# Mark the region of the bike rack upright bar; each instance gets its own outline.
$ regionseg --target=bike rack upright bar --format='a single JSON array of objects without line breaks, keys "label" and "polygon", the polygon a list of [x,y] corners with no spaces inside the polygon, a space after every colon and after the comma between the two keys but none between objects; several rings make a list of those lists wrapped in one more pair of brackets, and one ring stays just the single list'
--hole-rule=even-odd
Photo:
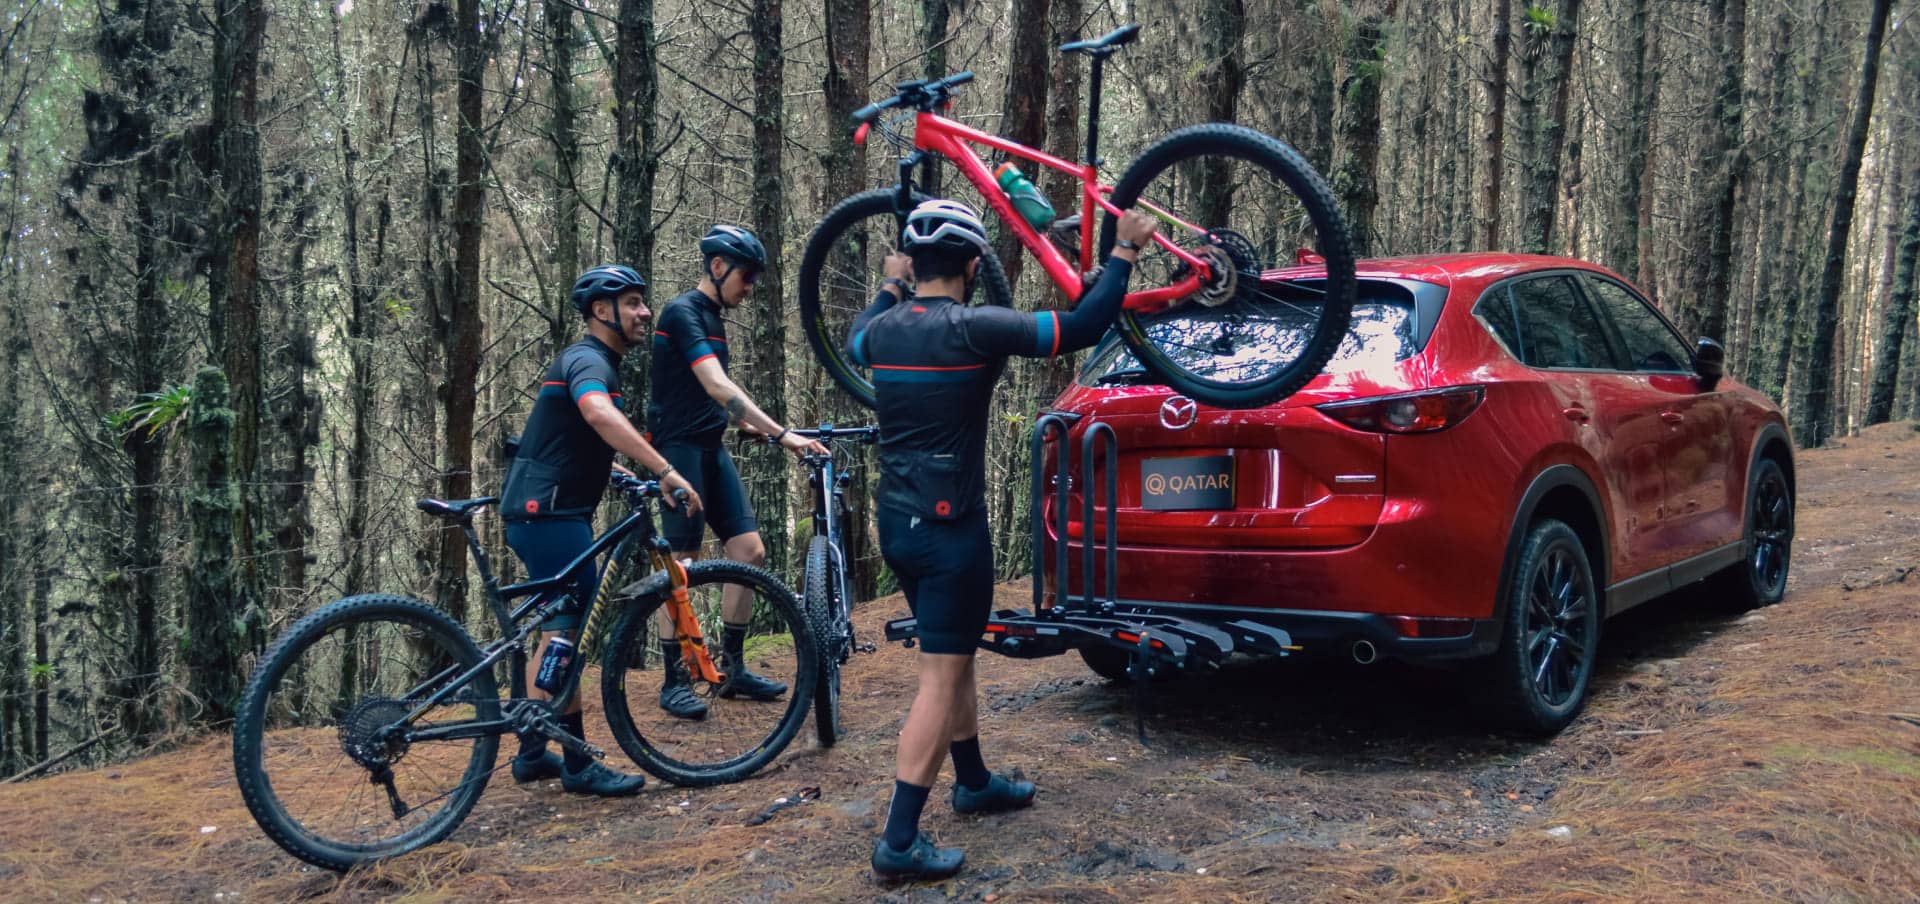
[{"label": "bike rack upright bar", "polygon": [[[1117,605],[1117,480],[1118,460],[1117,437],[1111,426],[1104,422],[1094,422],[1085,431],[1080,440],[1083,507],[1083,575],[1085,607],[1093,610],[1096,591],[1094,580],[1095,556],[1093,527],[1095,506],[1092,484],[1096,448],[1104,447],[1105,454],[1103,501],[1106,515],[1104,536],[1101,545],[1105,554],[1106,593],[1104,603],[1098,607],[1104,613],[1111,613]],[[1062,545],[1067,541],[1064,528],[1060,533]],[[1066,577],[1063,571],[1059,580],[1064,582]]]},{"label": "bike rack upright bar", "polygon": [[1050,440],[1058,439],[1063,453],[1057,458],[1055,519],[1060,543],[1057,550],[1055,571],[1059,583],[1055,603],[1063,605],[1067,597],[1065,579],[1069,559],[1066,544],[1068,486],[1070,482],[1067,470],[1071,463],[1072,440],[1069,421],[1055,414],[1044,414],[1035,422],[1030,442],[1031,498],[1031,557],[1033,597],[1033,612],[1043,612],[1047,526],[1044,501],[1046,492],[1044,454]]}]

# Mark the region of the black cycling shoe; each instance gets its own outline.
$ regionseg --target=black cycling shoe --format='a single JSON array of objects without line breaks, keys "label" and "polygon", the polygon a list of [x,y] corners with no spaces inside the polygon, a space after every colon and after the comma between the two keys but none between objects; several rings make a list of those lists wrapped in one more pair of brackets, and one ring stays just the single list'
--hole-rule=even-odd
[{"label": "black cycling shoe", "polygon": [[518,782],[525,783],[563,777],[564,761],[560,755],[551,751],[542,750],[537,756],[530,758],[518,755],[513,758],[511,766],[512,777]]},{"label": "black cycling shoe", "polygon": [[883,838],[878,840],[871,858],[871,869],[884,880],[934,880],[948,878],[958,873],[964,864],[965,855],[959,848],[937,848],[925,833],[920,833],[906,850],[894,850]]},{"label": "black cycling shoe", "polygon": [[964,814],[978,814],[1002,812],[1026,808],[1032,804],[1037,790],[1035,783],[1017,778],[1011,779],[995,772],[987,785],[977,791],[958,784],[954,786],[952,801],[954,811]]},{"label": "black cycling shoe", "polygon": [[758,701],[775,701],[788,690],[787,684],[766,678],[753,673],[743,666],[728,670],[726,679],[719,692],[720,697],[730,699],[737,695]]},{"label": "black cycling shoe", "polygon": [[561,779],[563,788],[569,792],[612,798],[632,796],[641,791],[645,784],[645,776],[637,774],[626,774],[615,771],[594,761],[578,772],[562,771]]},{"label": "black cycling shoe", "polygon": [[677,718],[689,720],[703,720],[708,712],[708,705],[693,693],[689,685],[681,683],[670,683],[662,686],[659,696],[659,705],[662,710]]}]

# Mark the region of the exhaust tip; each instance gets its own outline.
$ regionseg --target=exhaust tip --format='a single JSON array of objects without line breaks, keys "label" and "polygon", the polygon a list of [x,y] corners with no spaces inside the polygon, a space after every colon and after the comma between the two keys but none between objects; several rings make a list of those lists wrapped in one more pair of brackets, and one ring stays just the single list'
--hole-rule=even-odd
[{"label": "exhaust tip", "polygon": [[1373,664],[1378,658],[1378,651],[1370,641],[1362,639],[1355,642],[1351,648],[1351,654],[1354,662],[1363,666]]}]

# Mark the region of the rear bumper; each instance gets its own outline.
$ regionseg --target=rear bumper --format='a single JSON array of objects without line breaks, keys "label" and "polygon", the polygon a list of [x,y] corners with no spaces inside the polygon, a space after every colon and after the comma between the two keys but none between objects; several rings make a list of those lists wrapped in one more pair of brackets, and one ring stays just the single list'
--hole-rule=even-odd
[{"label": "rear bumper", "polygon": [[1372,644],[1380,656],[1413,661],[1460,659],[1490,655],[1499,647],[1501,623],[1493,618],[1471,619],[1471,632],[1455,637],[1403,637],[1389,616],[1376,613],[1209,605],[1118,599],[1118,612],[1135,611],[1219,623],[1243,619],[1282,629],[1300,646],[1302,655],[1352,657],[1355,643],[1364,640]]}]

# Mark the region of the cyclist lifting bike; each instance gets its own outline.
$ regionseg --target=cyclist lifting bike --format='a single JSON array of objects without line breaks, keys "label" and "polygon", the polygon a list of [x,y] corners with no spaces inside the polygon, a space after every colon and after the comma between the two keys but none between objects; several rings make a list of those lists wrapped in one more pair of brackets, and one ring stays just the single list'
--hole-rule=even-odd
[{"label": "cyclist lifting bike", "polygon": [[[1152,144],[1112,186],[1100,182],[1098,146],[1104,60],[1138,37],[1139,25],[1127,25],[1099,39],[1069,43],[1059,49],[1088,55],[1092,60],[1085,158],[1079,165],[939,115],[973,74],[967,71],[939,80],[901,82],[895,94],[856,111],[857,141],[874,131],[906,151],[899,163],[897,185],[847,197],[830,211],[808,240],[801,267],[799,297],[804,331],[816,356],[841,388],[871,408],[875,400],[870,370],[847,354],[852,322],[880,290],[882,258],[897,245],[908,212],[924,198],[915,187],[914,171],[944,160],[954,165],[1066,297],[1076,302],[1093,283],[1085,276],[1112,250],[1119,211],[1135,207],[1152,213],[1164,227],[1154,241],[1165,252],[1143,262],[1113,326],[1142,365],[1175,390],[1207,404],[1242,408],[1266,405],[1296,391],[1322,370],[1347,329],[1354,293],[1354,264],[1346,224],[1324,180],[1293,148],[1271,137],[1237,125],[1214,123],[1180,129]],[[1071,175],[1080,180],[1080,215],[1051,225],[1078,228],[1062,238],[1076,249],[1071,256],[1018,211],[975,150],[976,145]],[[1012,291],[991,251],[982,258],[978,304],[1008,306]],[[1282,345],[1290,354],[1267,355],[1275,343],[1252,340],[1269,333],[1305,338]],[[1313,248],[1324,265],[1294,267],[1299,248]],[[1193,345],[1195,318],[1206,321],[1212,340]],[[1159,326],[1170,310],[1187,321],[1178,328]]]}]

